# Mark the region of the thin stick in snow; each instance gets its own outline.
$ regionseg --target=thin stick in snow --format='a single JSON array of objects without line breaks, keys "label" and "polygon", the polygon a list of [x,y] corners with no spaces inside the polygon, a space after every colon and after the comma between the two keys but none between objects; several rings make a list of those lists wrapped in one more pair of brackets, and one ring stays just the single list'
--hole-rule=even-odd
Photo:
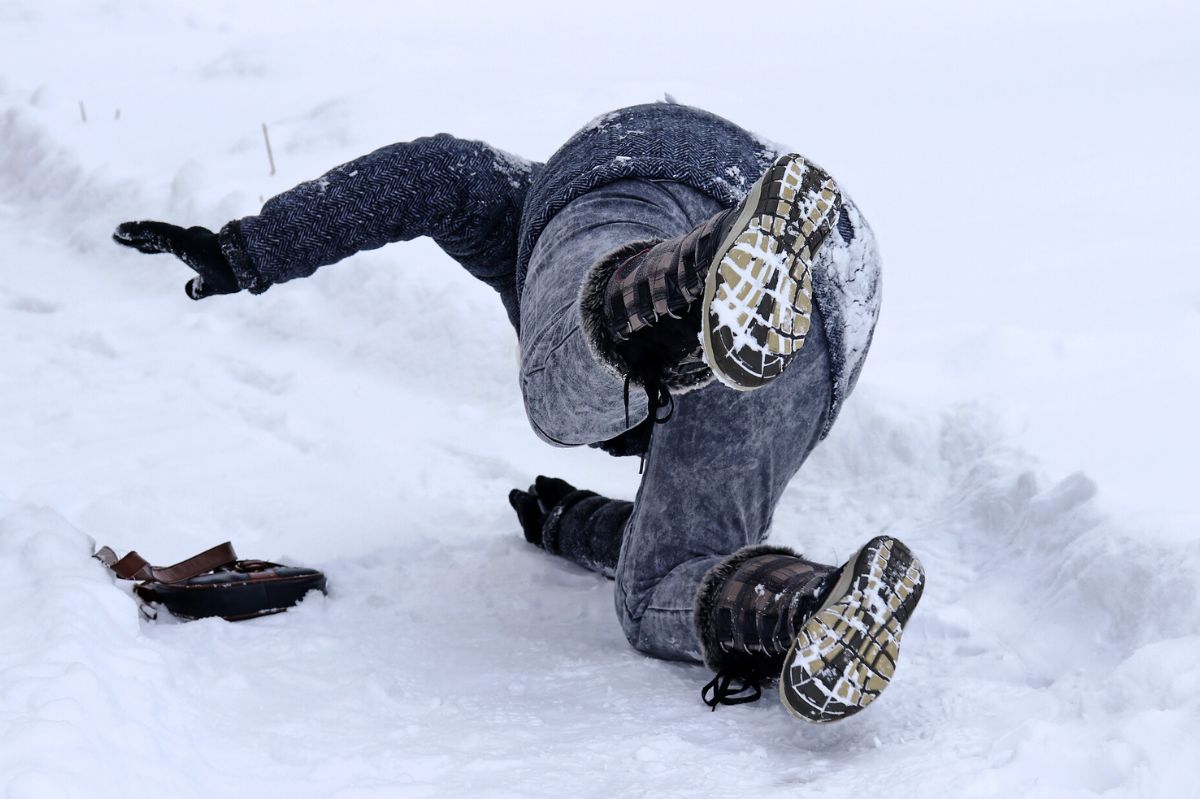
[{"label": "thin stick in snow", "polygon": [[85,123],[87,122],[87,116],[85,107],[84,103],[81,99],[79,102],[79,108],[81,116],[82,122]]},{"label": "thin stick in snow", "polygon": [[274,176],[276,173],[276,169],[267,127],[265,121],[262,125],[262,130],[266,147],[270,168],[270,176]]}]

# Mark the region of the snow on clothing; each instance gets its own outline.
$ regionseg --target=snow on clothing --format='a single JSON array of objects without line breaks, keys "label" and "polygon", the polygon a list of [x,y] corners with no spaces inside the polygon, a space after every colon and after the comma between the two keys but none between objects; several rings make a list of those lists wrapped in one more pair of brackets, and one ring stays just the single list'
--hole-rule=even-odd
[{"label": "snow on clothing", "polygon": [[[243,288],[258,294],[274,284],[309,275],[356,252],[427,234],[471,273],[498,291],[514,326],[520,328],[527,271],[537,243],[560,210],[596,189],[626,178],[675,181],[714,199],[718,209],[735,205],[778,153],[777,148],[722,118],[689,106],[661,103],[630,107],[602,115],[578,132],[544,164],[529,162],[480,142],[463,140],[444,134],[387,146],[269,200],[258,214],[231,223],[220,231],[221,246]],[[879,261],[870,227],[848,197],[839,226],[843,239],[821,249],[813,268],[814,293],[830,346],[832,390],[825,435],[860,373],[879,311]],[[551,439],[555,443],[595,443]]]}]

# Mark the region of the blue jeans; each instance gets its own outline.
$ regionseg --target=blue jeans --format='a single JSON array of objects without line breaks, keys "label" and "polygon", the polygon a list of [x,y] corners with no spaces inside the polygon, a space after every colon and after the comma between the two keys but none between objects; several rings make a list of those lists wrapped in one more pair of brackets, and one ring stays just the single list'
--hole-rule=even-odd
[{"label": "blue jeans", "polygon": [[[819,309],[815,309],[807,342],[782,376],[760,390],[744,394],[716,383],[676,397],[673,418],[656,427],[616,570],[615,609],[626,636],[636,649],[660,658],[700,661],[701,653],[693,621],[696,591],[706,572],[737,549],[763,542],[782,491],[818,442],[829,412],[832,389],[829,354]],[[609,440],[646,417],[646,398],[634,391],[626,420],[623,382],[591,354],[581,328],[579,291],[587,272],[605,255],[630,242],[667,239],[686,233],[723,208],[715,200],[680,183],[628,178],[596,189],[567,205],[547,226],[532,254],[520,303],[521,333],[521,386],[529,420],[539,437],[561,447]]]}]

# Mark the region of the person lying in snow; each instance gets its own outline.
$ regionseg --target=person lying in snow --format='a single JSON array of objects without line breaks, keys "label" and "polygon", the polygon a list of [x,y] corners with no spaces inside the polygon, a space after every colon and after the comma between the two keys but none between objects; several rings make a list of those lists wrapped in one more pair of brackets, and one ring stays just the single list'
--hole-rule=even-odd
[{"label": "person lying in snow", "polygon": [[197,272],[185,287],[193,300],[245,290],[256,294],[367,249],[426,235],[499,295],[521,343],[520,383],[529,420],[537,436],[556,446],[594,445],[616,455],[642,456],[644,471],[635,502],[608,499],[547,476],[508,497],[530,543],[614,579],[617,616],[632,646],[654,657],[706,663],[717,674],[701,693],[711,707],[758,699],[762,683],[778,678],[781,701],[793,715],[819,723],[844,718],[872,703],[893,677],[902,630],[921,595],[925,578],[920,563],[900,541],[883,535],[872,539],[840,568],[808,561],[792,550],[763,544],[779,497],[810,452],[828,433],[862,368],[879,312],[880,264],[873,234],[859,210],[826,172],[797,154],[786,154],[719,116],[675,103],[655,103],[606,113],[579,131],[544,164],[529,162],[487,145],[442,134],[384,147],[269,200],[259,214],[229,222],[218,232],[151,221],[123,223],[114,240],[145,253],[171,253]]}]

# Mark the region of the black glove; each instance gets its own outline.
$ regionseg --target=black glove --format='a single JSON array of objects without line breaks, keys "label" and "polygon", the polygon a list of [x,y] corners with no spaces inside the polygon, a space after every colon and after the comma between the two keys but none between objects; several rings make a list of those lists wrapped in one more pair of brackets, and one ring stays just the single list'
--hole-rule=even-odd
[{"label": "black glove", "polygon": [[612,578],[615,574],[625,530],[633,509],[633,502],[607,498],[587,490],[579,490],[562,479],[539,476],[527,492],[515,489],[509,493],[510,503],[516,511],[526,539],[550,553],[560,556],[585,568]]},{"label": "black glove", "polygon": [[185,285],[185,291],[191,299],[198,300],[216,294],[232,294],[240,290],[235,274],[222,252],[217,235],[204,227],[183,228],[169,223],[153,221],[124,222],[116,228],[112,238],[118,243],[148,254],[166,253],[176,256],[198,274]]},{"label": "black glove", "polygon": [[543,546],[542,533],[547,514],[553,509],[568,495],[576,491],[575,487],[561,479],[542,476],[538,476],[534,485],[529,487],[528,491],[513,489],[509,495],[510,504],[516,512],[527,541],[538,546]]}]

